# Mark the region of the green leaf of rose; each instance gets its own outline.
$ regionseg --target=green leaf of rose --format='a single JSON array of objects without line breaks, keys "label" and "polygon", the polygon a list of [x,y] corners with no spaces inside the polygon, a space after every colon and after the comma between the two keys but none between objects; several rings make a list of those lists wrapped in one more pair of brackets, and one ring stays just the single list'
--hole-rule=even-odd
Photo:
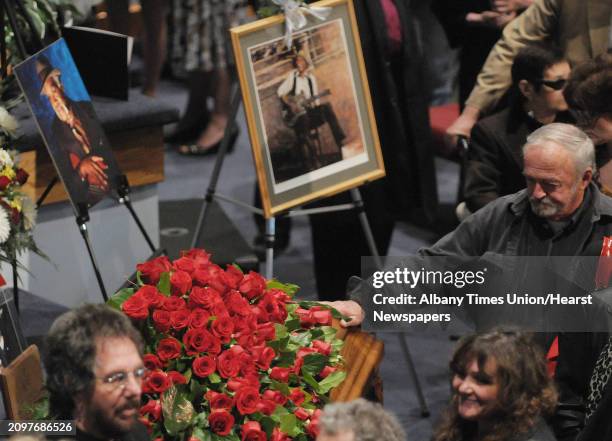
[{"label": "green leaf of rose", "polygon": [[143,286],[144,284],[144,282],[142,280],[142,273],[139,271],[137,271],[136,274],[136,279],[137,283],[139,286]]},{"label": "green leaf of rose", "polygon": [[269,280],[266,285],[266,289],[278,289],[284,292],[292,298],[299,289],[298,285],[286,283],[282,283],[276,280]]},{"label": "green leaf of rose", "polygon": [[219,383],[222,381],[220,376],[215,372],[214,372],[208,376],[209,381],[214,384],[218,384]]},{"label": "green leaf of rose", "polygon": [[320,382],[319,383],[320,394],[327,394],[332,388],[336,387],[342,383],[346,377],[346,373],[343,371],[337,371],[332,373]]},{"label": "green leaf of rose", "polygon": [[309,354],[304,357],[304,362],[300,372],[308,374],[314,377],[325,367],[328,362],[328,357],[322,354],[315,353]]},{"label": "green leaf of rose", "polygon": [[165,272],[161,274],[160,279],[158,283],[157,288],[159,292],[168,297],[171,295],[170,273],[166,272]]},{"label": "green leaf of rose", "polygon": [[296,436],[300,434],[300,430],[297,424],[297,420],[296,416],[292,414],[288,414],[281,417],[280,430],[286,434],[292,437]]},{"label": "green leaf of rose", "polygon": [[121,307],[124,302],[134,294],[134,288],[125,288],[112,295],[107,302],[107,305],[117,310],[121,311]]},{"label": "green leaf of rose", "polygon": [[307,384],[318,394],[320,389],[319,384],[314,378],[311,374],[303,373],[303,381]]},{"label": "green leaf of rose", "polygon": [[193,431],[191,436],[194,437],[200,441],[210,441],[211,439],[210,432],[208,431],[204,431],[202,428],[198,427],[194,427]]},{"label": "green leaf of rose", "polygon": [[278,340],[284,338],[288,335],[287,329],[284,325],[276,323],[274,324],[275,334],[275,340]]},{"label": "green leaf of rose", "polygon": [[172,386],[163,393],[161,397],[161,401],[164,420],[164,426],[170,436],[176,436],[181,432],[190,427],[195,415],[195,411],[192,404],[187,398],[186,393],[178,391],[176,387]]},{"label": "green leaf of rose", "polygon": [[295,318],[297,319],[287,320],[285,323],[286,330],[290,332],[296,330],[301,329],[301,326],[299,318]]},{"label": "green leaf of rose", "polygon": [[275,390],[280,391],[284,396],[288,396],[290,392],[288,384],[280,382],[273,380],[271,380],[271,388]]}]

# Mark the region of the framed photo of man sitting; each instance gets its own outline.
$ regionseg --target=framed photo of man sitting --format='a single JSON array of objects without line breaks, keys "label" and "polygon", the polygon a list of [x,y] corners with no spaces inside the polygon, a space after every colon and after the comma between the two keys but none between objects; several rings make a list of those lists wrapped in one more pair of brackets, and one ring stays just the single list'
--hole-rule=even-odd
[{"label": "framed photo of man sitting", "polygon": [[353,8],[352,0],[326,0],[309,5],[314,8],[321,7],[329,8],[329,15],[323,20],[306,13],[307,25],[292,34],[291,45],[287,46],[284,15],[279,15],[231,29],[232,39],[245,110],[265,215],[269,217],[299,205],[349,189],[384,176],[384,168]]}]

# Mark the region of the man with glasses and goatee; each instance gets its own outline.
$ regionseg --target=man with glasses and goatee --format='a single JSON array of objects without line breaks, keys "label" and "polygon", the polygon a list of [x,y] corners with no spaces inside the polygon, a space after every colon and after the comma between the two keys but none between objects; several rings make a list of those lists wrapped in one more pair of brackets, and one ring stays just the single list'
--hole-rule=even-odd
[{"label": "man with glasses and goatee", "polygon": [[141,337],[126,316],[104,305],[85,305],[60,316],[54,323],[47,336],[44,354],[44,363],[47,373],[47,388],[49,392],[50,413],[52,417],[63,420],[74,420],[77,429],[76,436],[77,441],[142,441],[150,439],[145,428],[138,420],[141,398],[141,384],[145,371],[142,356],[143,347]]}]

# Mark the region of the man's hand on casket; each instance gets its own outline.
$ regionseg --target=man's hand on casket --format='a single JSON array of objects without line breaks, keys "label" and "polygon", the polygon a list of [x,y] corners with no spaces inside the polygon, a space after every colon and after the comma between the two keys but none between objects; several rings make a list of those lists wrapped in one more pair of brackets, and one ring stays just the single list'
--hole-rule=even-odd
[{"label": "man's hand on casket", "polygon": [[343,315],[349,318],[349,321],[341,320],[340,324],[344,327],[350,327],[357,326],[361,324],[364,318],[364,312],[361,306],[356,302],[352,300],[346,301],[339,301],[329,302],[323,301],[318,303],[320,303],[328,305],[334,308]]}]

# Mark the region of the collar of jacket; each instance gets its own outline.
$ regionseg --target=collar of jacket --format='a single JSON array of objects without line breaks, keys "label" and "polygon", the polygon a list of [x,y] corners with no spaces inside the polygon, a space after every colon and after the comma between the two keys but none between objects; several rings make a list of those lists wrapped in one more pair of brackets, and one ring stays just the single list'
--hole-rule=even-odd
[{"label": "collar of jacket", "polygon": [[[592,223],[599,221],[602,216],[612,217],[612,198],[601,193],[595,184],[591,182],[589,185],[592,197],[592,203],[594,208],[591,219]],[[523,216],[529,204],[526,188],[514,194],[510,199],[508,209],[517,217]]]}]

